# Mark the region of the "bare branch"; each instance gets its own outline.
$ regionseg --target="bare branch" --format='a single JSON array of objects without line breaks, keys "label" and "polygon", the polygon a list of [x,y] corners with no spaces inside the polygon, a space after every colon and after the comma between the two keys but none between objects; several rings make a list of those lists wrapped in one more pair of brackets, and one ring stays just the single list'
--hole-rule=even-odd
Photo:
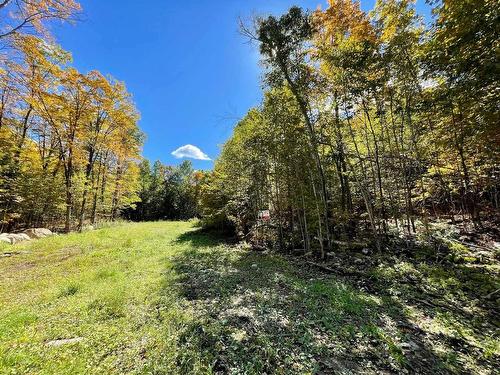
[{"label": "bare branch", "polygon": [[258,42],[258,38],[256,34],[256,29],[255,25],[258,19],[254,18],[253,19],[253,23],[250,27],[247,22],[245,22],[240,16],[238,19],[239,29],[239,33],[247,39],[247,43],[249,43]]},{"label": "bare branch", "polygon": [[11,0],[5,0],[1,3],[0,4],[0,9],[4,8]]}]

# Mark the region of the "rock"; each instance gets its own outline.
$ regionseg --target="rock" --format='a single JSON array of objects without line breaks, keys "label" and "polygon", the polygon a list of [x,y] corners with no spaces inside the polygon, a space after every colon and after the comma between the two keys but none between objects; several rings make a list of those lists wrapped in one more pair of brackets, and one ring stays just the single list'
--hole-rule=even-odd
[{"label": "rock", "polygon": [[411,351],[415,351],[419,349],[419,346],[414,342],[410,340],[410,341],[402,343],[401,346],[402,349],[405,350]]},{"label": "rock", "polygon": [[3,233],[1,234],[0,235],[0,242],[4,242],[7,243],[12,244],[12,242],[10,238],[8,238],[8,234],[4,233]]},{"label": "rock", "polygon": [[16,235],[19,239],[24,240],[30,241],[29,240],[31,239],[27,234],[23,233],[17,233]]},{"label": "rock", "polygon": [[359,251],[364,248],[368,246],[368,244],[366,243],[355,241],[340,241],[334,240],[333,243],[338,247],[343,250]]},{"label": "rock", "polygon": [[366,255],[370,254],[371,250],[368,248],[363,248],[362,251],[363,254]]},{"label": "rock", "polygon": [[49,236],[53,234],[49,229],[43,228],[32,228],[25,230],[23,233],[29,236],[30,238],[35,239],[41,238]]},{"label": "rock", "polygon": [[27,234],[23,233],[17,233],[19,234],[10,233],[12,234],[7,234],[5,237],[9,239],[11,244],[15,244],[20,242],[30,240],[30,238]]},{"label": "rock", "polygon": [[83,340],[83,338],[81,337],[74,337],[76,338],[62,339],[54,340],[47,342],[48,347],[49,346],[58,347],[63,345],[77,343]]},{"label": "rock", "polygon": [[255,263],[251,265],[252,268],[256,268],[259,266]]},{"label": "rock", "polygon": [[346,374],[351,374],[356,373],[352,370],[358,367],[355,364],[349,361],[341,361],[336,359],[330,358],[331,359],[320,360],[320,364],[326,369],[331,370],[327,372],[330,373],[342,375]]}]

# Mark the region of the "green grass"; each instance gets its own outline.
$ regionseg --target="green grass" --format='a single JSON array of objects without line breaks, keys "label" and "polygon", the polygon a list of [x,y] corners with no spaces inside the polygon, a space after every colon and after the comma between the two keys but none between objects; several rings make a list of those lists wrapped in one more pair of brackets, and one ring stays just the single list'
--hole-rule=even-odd
[{"label": "green grass", "polygon": [[[175,283],[175,274],[168,271],[174,256],[186,250],[188,244],[174,243],[178,236],[191,229],[189,223],[149,223],[117,226],[84,233],[48,238],[1,249],[21,253],[8,258],[0,258],[0,373],[40,373],[44,374],[105,373],[134,371],[146,367],[148,360],[155,359],[146,355],[171,345],[170,355],[176,356],[176,336],[167,333],[177,331],[176,324],[184,322],[184,310],[175,297],[163,293],[164,288]],[[82,342],[58,347],[47,345],[51,340],[81,337]],[[161,321],[158,317],[160,306],[162,315],[172,314],[171,321]]]},{"label": "green grass", "polygon": [[[12,246],[1,245],[0,252],[13,252],[11,257],[0,257],[0,374],[208,374],[212,373],[259,374],[366,373],[396,372],[420,370],[431,373],[460,373],[464,354],[446,343],[438,347],[435,334],[469,338],[473,343],[478,334],[472,329],[465,329],[453,314],[438,311],[426,312],[413,305],[406,306],[400,297],[390,294],[370,293],[344,279],[306,267],[298,260],[277,255],[259,253],[228,245],[216,237],[197,231],[191,222],[159,222],[119,225],[82,233],[53,237]],[[486,375],[492,366],[481,365],[486,357],[492,364],[498,357],[498,341],[493,338],[481,341],[478,337],[478,348],[484,347],[484,358],[471,359],[473,368]],[[374,275],[388,283],[410,274],[420,276],[421,271],[406,263],[398,266],[375,269]],[[457,287],[452,282],[425,268],[425,275],[438,287]],[[407,350],[403,343],[418,343],[418,351]],[[407,328],[411,325],[419,326],[420,332]],[[54,340],[77,339],[69,343]]]}]

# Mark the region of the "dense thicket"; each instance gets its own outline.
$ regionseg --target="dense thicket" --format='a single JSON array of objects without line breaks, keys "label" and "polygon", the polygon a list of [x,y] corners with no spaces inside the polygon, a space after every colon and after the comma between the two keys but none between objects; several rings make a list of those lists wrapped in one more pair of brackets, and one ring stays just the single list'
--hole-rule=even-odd
[{"label": "dense thicket", "polygon": [[127,209],[123,213],[125,217],[135,221],[170,220],[184,220],[193,218],[198,216],[197,206],[199,181],[202,180],[203,172],[194,170],[190,161],[185,161],[178,166],[167,166],[158,161],[151,166],[148,160],[144,160],[139,165],[139,186],[138,195],[140,200],[134,208]]},{"label": "dense thicket", "polygon": [[[498,102],[500,89],[498,63],[499,9],[496,0],[448,0],[435,4],[433,24],[426,26],[417,15],[412,0],[378,0],[373,11],[366,15],[355,0],[329,0],[327,9],[308,13],[295,6],[279,18],[273,16],[256,19],[255,30],[244,29],[245,34],[258,43],[264,67],[266,90],[262,106],[253,109],[237,124],[232,137],[224,146],[213,172],[205,177],[200,189],[200,204],[205,224],[213,226],[233,225],[240,235],[266,241],[280,248],[299,248],[316,250],[322,256],[342,238],[368,233],[378,247],[393,233],[413,235],[421,228],[428,228],[428,218],[447,215],[469,219],[479,227],[484,213],[499,210],[499,188],[500,134]],[[271,221],[258,219],[263,210],[270,210]]]},{"label": "dense thicket", "polygon": [[2,19],[0,42],[3,51],[0,62],[0,232],[19,226],[48,225],[52,227],[62,225],[66,231],[81,227],[86,223],[95,223],[98,218],[116,218],[122,209],[129,207],[138,200],[137,193],[138,162],[142,136],[137,126],[138,114],[124,84],[94,71],[84,74],[71,67],[69,54],[53,43],[46,33],[43,22],[52,19],[70,19],[80,8],[73,0],[38,0],[33,1],[3,1],[0,5]]}]

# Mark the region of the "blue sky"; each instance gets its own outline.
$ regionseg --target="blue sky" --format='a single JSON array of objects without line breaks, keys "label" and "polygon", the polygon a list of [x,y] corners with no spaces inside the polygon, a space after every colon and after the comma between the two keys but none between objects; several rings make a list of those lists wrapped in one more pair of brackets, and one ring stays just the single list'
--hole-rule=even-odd
[{"label": "blue sky", "polygon": [[[181,160],[170,154],[180,147],[187,145],[197,146],[212,159],[217,157],[220,147],[229,136],[236,121],[251,107],[259,104],[262,93],[257,51],[255,47],[247,44],[238,31],[238,18],[249,19],[255,14],[280,14],[294,4],[313,10],[319,5],[325,6],[326,0],[281,1],[275,0],[149,0],[140,2],[132,0],[79,0],[84,10],[82,21],[73,26],[67,25],[55,27],[53,31],[62,47],[72,52],[75,66],[84,73],[94,68],[125,82],[141,114],[140,126],[147,136],[143,155],[153,161],[158,159],[167,164],[178,164]],[[212,169],[212,160],[193,160],[194,166],[201,169]],[[368,11],[373,6],[374,0],[361,0],[362,8]],[[417,7],[420,12],[428,12],[423,0],[418,0]]]}]

